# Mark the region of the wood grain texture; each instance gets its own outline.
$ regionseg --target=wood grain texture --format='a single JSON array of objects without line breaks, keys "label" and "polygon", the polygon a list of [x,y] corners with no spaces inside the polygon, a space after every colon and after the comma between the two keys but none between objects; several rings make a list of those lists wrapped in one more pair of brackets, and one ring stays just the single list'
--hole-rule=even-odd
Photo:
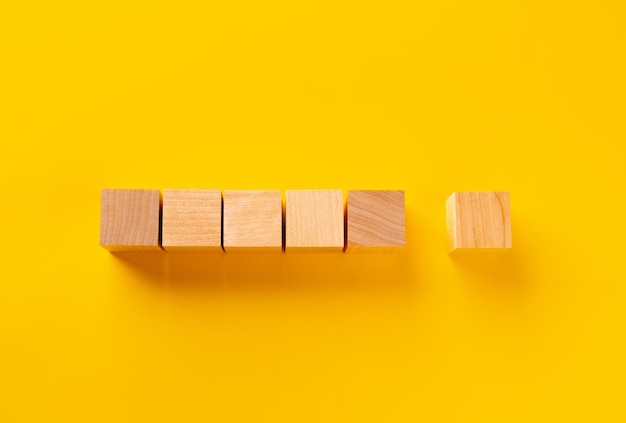
[{"label": "wood grain texture", "polygon": [[211,252],[222,252],[221,240],[222,212],[222,197],[221,190],[191,189],[165,189],[163,193],[162,238],[162,246],[167,252],[186,251]]},{"label": "wood grain texture", "polygon": [[280,190],[225,190],[223,196],[223,247],[226,252],[282,252],[282,196]]},{"label": "wood grain texture", "polygon": [[447,215],[448,241],[449,252],[482,251],[508,249],[512,247],[509,192],[455,192],[448,199],[446,203]]},{"label": "wood grain texture", "polygon": [[352,190],[348,192],[347,209],[347,233],[346,252],[380,252],[393,251],[405,246],[405,208],[404,191],[396,190]]},{"label": "wood grain texture", "polygon": [[344,203],[342,190],[287,190],[285,208],[285,252],[342,252],[344,248]]},{"label": "wood grain texture", "polygon": [[100,245],[110,251],[152,251],[161,249],[159,245],[160,223],[160,190],[109,189],[102,189],[101,199]]}]

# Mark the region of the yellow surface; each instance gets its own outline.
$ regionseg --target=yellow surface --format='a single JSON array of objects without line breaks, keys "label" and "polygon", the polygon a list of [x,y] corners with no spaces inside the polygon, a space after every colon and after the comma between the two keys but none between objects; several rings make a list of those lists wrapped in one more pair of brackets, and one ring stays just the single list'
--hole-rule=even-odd
[{"label": "yellow surface", "polygon": [[[243,3],[238,1],[156,2],[103,1],[3,2],[0,13],[0,190],[1,198],[0,357],[0,422],[240,421],[247,422],[477,421],[482,422],[626,421],[626,276],[624,270],[626,150],[625,6],[623,1],[536,1],[522,2],[346,2],[328,1]],[[375,256],[322,255],[266,256],[136,255],[119,259],[98,246],[100,188],[380,188],[406,190],[408,248],[403,254]],[[445,198],[459,190],[510,190],[514,251],[506,256],[447,256]]]}]

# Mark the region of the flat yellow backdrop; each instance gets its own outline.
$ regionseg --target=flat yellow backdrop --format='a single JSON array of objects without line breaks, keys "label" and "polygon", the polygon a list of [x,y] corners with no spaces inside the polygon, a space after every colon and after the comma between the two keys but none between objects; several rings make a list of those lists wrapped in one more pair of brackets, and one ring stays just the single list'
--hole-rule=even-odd
[{"label": "flat yellow backdrop", "polygon": [[[626,422],[626,275],[624,270],[626,151],[626,11],[623,1],[304,1],[213,1],[137,2],[127,1],[6,1],[0,8],[0,422],[332,422],[471,422]],[[406,189],[407,249],[396,255],[203,256],[154,254],[114,256],[98,246],[100,190],[104,188],[268,188]],[[447,256],[444,200],[453,190],[508,190],[511,194],[514,251],[504,256]]]}]

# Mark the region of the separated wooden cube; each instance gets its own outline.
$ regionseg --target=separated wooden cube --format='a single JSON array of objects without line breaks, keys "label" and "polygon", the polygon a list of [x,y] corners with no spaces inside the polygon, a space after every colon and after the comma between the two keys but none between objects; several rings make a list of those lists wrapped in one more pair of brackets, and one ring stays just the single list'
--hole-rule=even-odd
[{"label": "separated wooden cube", "polygon": [[223,196],[223,247],[226,252],[282,252],[282,196],[280,190],[225,190]]},{"label": "separated wooden cube", "polygon": [[101,196],[100,245],[110,251],[159,251],[160,215],[160,190],[109,189],[103,189]]},{"label": "separated wooden cube", "polygon": [[339,190],[286,190],[285,243],[285,252],[342,252],[344,248],[344,210],[343,191]]},{"label": "separated wooden cube", "polygon": [[162,238],[162,247],[169,252],[185,251],[208,252],[222,252],[221,240],[222,210],[222,199],[221,190],[191,189],[165,189],[163,193]]},{"label": "separated wooden cube", "polygon": [[396,190],[352,190],[348,192],[347,207],[347,233],[346,252],[382,252],[393,251],[405,246],[405,206],[404,191]]},{"label": "separated wooden cube", "polygon": [[446,204],[447,212],[447,221],[449,252],[478,251],[484,251],[510,249],[512,246],[509,193],[505,192],[455,192],[448,199]]}]

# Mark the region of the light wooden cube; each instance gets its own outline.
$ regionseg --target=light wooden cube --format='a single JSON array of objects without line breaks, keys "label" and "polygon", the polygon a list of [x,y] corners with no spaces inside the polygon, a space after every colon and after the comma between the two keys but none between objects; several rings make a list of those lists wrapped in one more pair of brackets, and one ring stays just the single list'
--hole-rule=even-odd
[{"label": "light wooden cube", "polygon": [[280,190],[225,190],[223,196],[223,247],[226,252],[282,252],[282,196]]},{"label": "light wooden cube", "polygon": [[404,191],[394,190],[352,190],[348,192],[347,209],[347,239],[346,252],[384,252],[393,251],[405,246],[405,206]]},{"label": "light wooden cube", "polygon": [[162,247],[169,252],[186,251],[209,252],[222,252],[221,240],[222,210],[222,197],[221,190],[191,189],[165,189],[163,193],[162,240]]},{"label": "light wooden cube", "polygon": [[286,190],[285,243],[285,252],[342,252],[344,248],[344,210],[343,191],[339,190]]},{"label": "light wooden cube", "polygon": [[122,251],[157,251],[161,250],[159,243],[160,223],[160,190],[110,189],[102,189],[101,200],[100,240],[100,245],[111,252]]},{"label": "light wooden cube", "polygon": [[509,192],[455,192],[448,198],[446,203],[449,252],[480,251],[487,251],[508,249],[512,247]]}]

